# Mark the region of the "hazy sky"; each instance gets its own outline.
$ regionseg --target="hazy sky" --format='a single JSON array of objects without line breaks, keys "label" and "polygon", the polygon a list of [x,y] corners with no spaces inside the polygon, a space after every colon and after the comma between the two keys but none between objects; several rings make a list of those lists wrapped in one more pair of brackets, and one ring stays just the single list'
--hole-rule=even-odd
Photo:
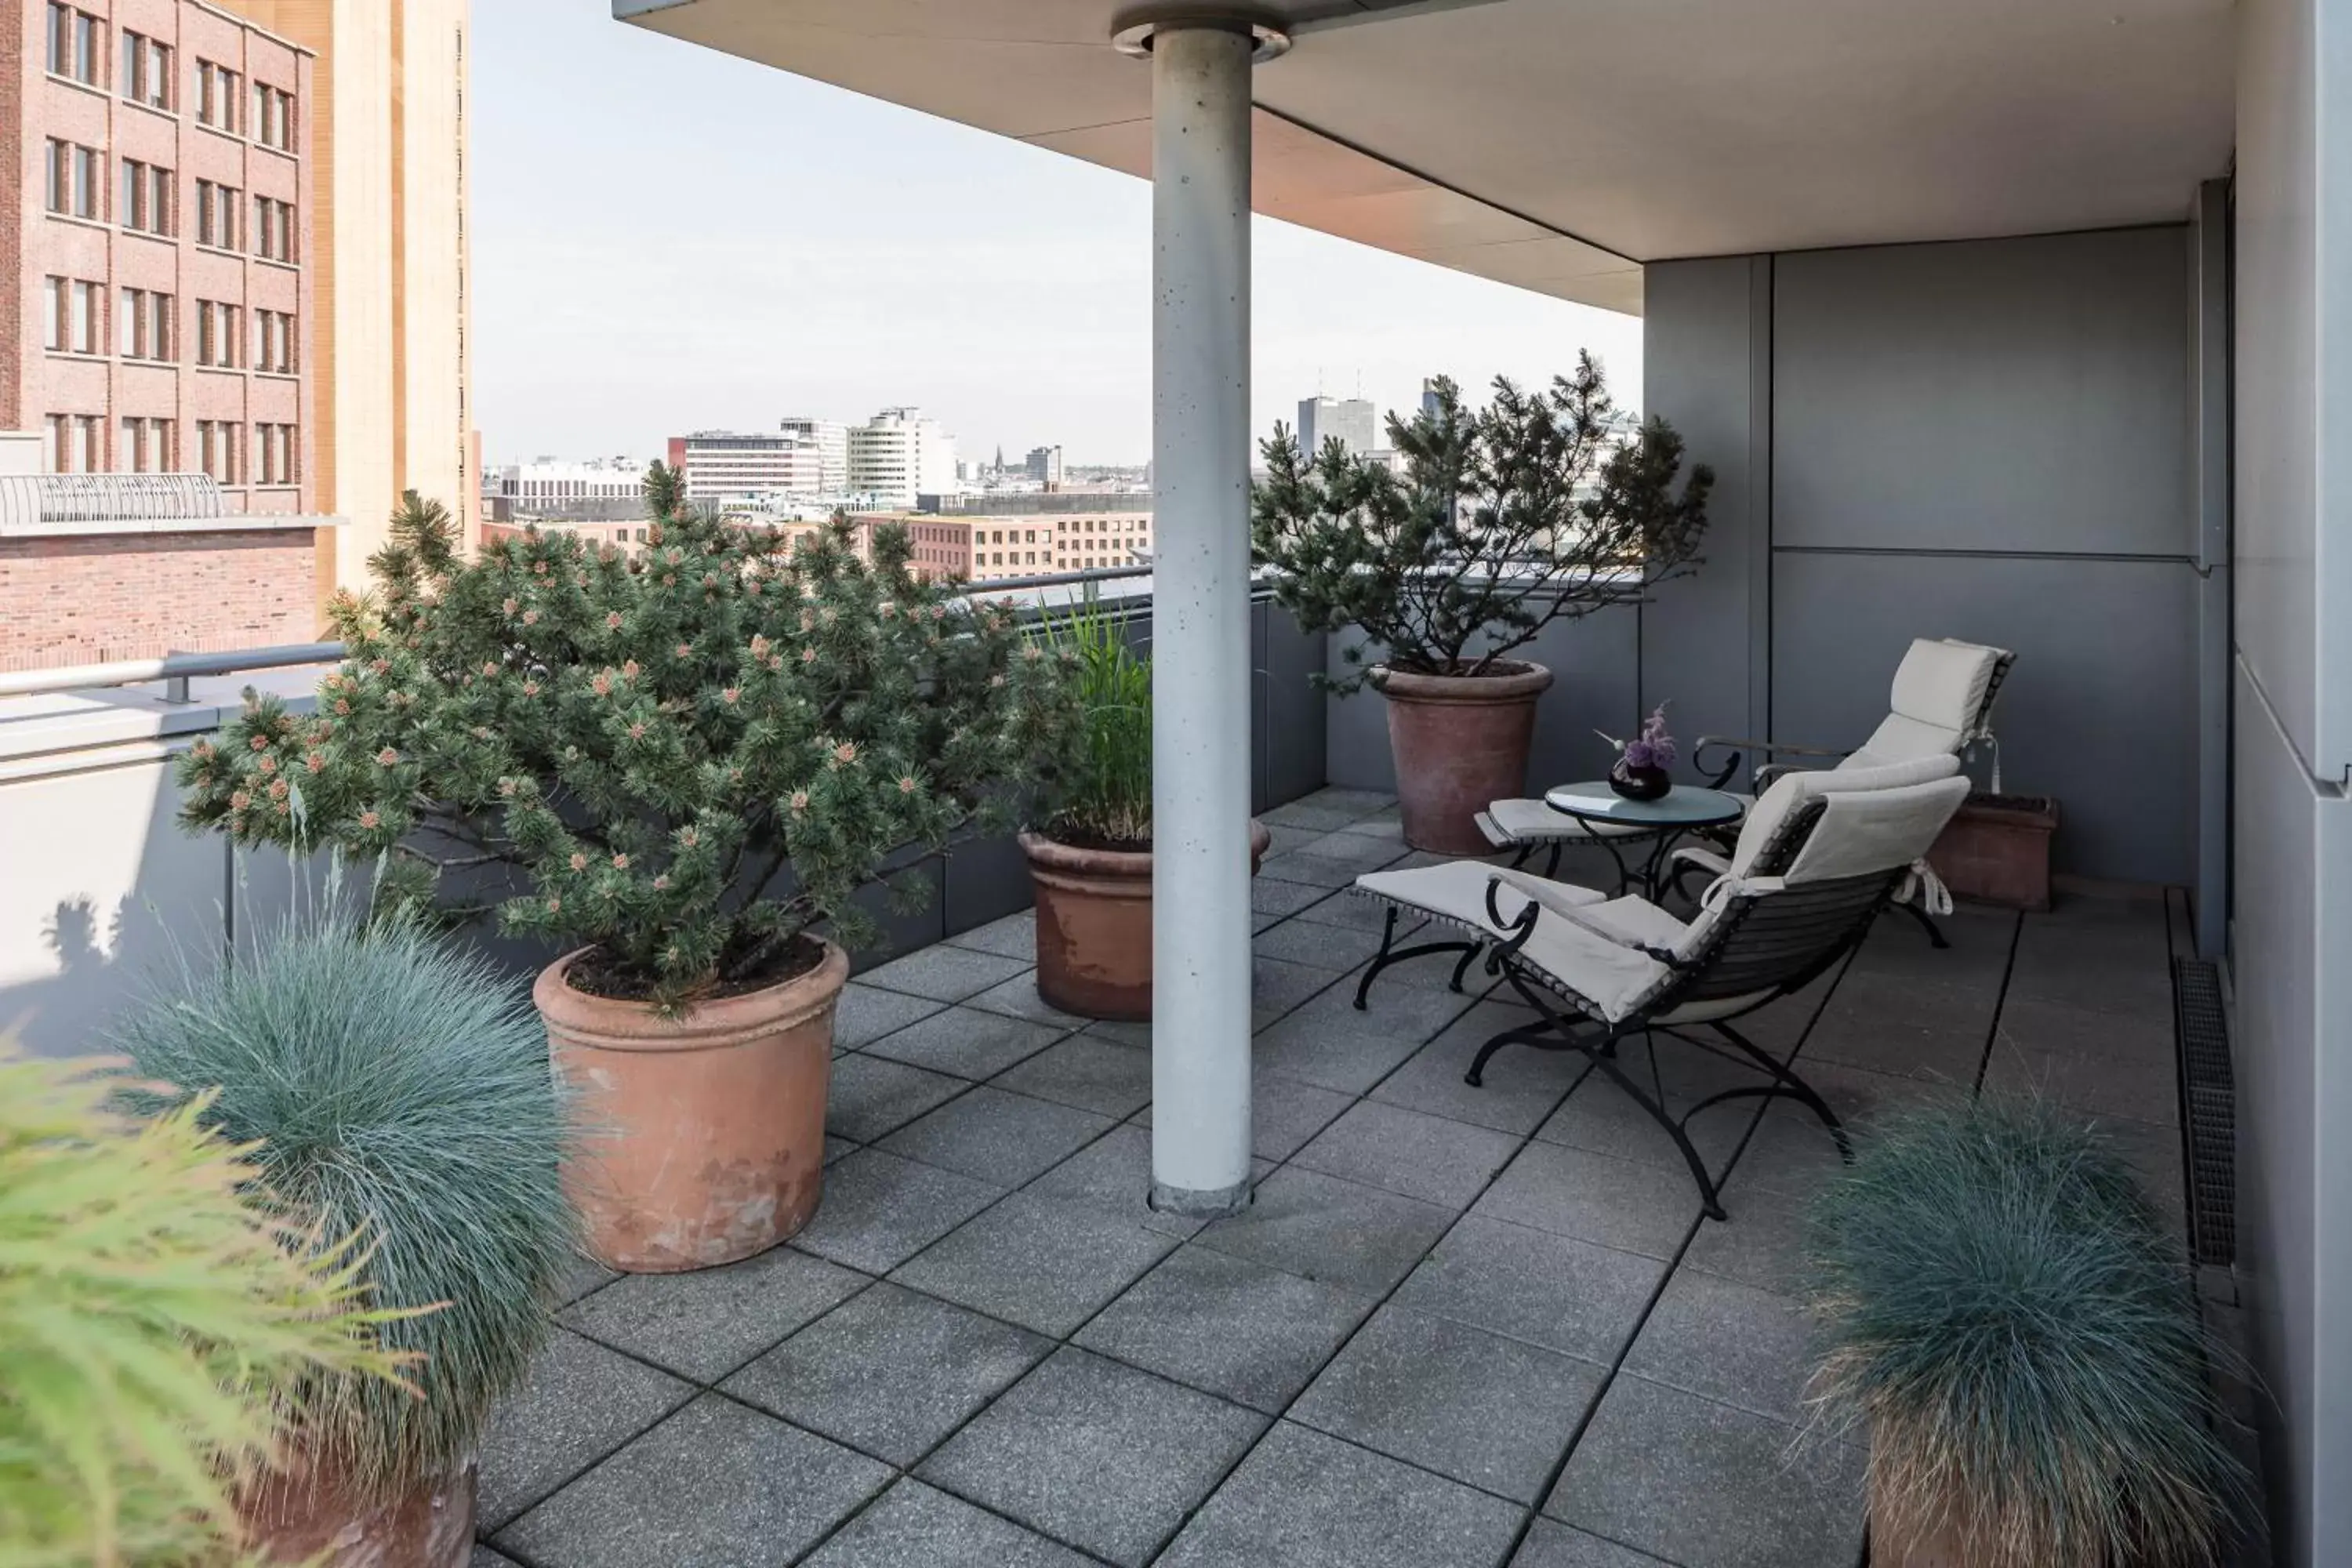
[{"label": "hazy sky", "polygon": [[[612,22],[603,0],[486,0],[473,8],[473,239],[477,395],[488,460],[657,453],[666,437],[697,427],[766,428],[789,412],[858,422],[885,405],[915,404],[943,420],[967,458],[1058,441],[1070,462],[1139,463],[1150,457],[1149,187],[1137,179]],[[1261,437],[1317,390],[1410,406],[1423,375],[1442,372],[1481,389],[1497,373],[1538,380],[1570,367],[1580,345],[1601,353],[1622,403],[1638,405],[1640,323],[1260,218],[1255,237],[1254,428]]]}]

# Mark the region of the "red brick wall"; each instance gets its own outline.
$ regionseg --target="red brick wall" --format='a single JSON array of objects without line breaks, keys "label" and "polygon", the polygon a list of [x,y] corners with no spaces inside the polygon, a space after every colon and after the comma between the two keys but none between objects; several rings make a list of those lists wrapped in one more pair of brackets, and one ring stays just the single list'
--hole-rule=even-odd
[{"label": "red brick wall", "polygon": [[0,669],[23,669],[159,656],[168,651],[207,651],[310,641],[316,638],[313,530],[284,530],[0,539]]}]

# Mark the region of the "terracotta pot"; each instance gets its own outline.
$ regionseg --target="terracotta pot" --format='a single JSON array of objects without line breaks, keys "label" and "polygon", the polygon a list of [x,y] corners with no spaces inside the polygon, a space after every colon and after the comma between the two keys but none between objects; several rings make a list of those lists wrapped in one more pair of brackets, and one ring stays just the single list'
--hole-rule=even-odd
[{"label": "terracotta pot", "polygon": [[[1122,1021],[1148,1021],[1152,1014],[1152,854],[1084,847],[1065,844],[1032,831],[1018,837],[1029,862],[1035,895],[1038,993],[1051,1006],[1080,1016]],[[1251,821],[1251,874],[1255,875],[1272,840],[1269,831],[1255,820]]]},{"label": "terracotta pot", "polygon": [[795,1233],[814,1213],[821,1197],[824,1123],[835,1007],[849,971],[845,953],[828,942],[816,969],[768,989],[700,1003],[681,1019],[663,1019],[646,1004],[591,996],[567,984],[565,973],[583,952],[570,953],[541,973],[532,994],[547,1026],[554,1069],[578,1098],[574,1114],[584,1132],[565,1162],[565,1188],[584,1219],[591,1254],[611,1268],[635,1272],[673,1272],[716,1266],[762,1252]]},{"label": "terracotta pot", "polygon": [[1477,676],[1432,676],[1373,668],[1371,683],[1389,699],[1388,719],[1405,842],[1413,848],[1445,855],[1479,855],[1492,850],[1474,820],[1492,801],[1523,795],[1537,699],[1553,681],[1549,669],[1528,661],[1498,662],[1495,673]]},{"label": "terracotta pot", "polygon": [[269,1562],[313,1563],[318,1568],[466,1568],[474,1547],[477,1470],[470,1460],[458,1474],[425,1483],[391,1500],[367,1499],[355,1492],[336,1470],[324,1465],[299,1465],[291,1473],[272,1477],[240,1500],[239,1510],[257,1554]]},{"label": "terracotta pot", "polygon": [[2050,844],[2058,822],[2057,802],[2049,798],[1997,795],[1977,793],[1968,798],[1939,836],[1927,858],[1955,897],[2021,910],[2046,912],[2051,907]]}]

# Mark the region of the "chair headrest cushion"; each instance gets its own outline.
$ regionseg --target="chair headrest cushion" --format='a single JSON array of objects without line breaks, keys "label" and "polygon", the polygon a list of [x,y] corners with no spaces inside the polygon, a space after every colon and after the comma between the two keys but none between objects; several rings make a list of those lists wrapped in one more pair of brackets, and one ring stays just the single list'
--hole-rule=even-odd
[{"label": "chair headrest cushion", "polygon": [[1895,714],[1938,728],[1965,732],[1976,723],[1996,669],[2005,656],[2005,650],[1970,643],[1921,638],[1914,640],[1898,666],[1892,683],[1890,708]]},{"label": "chair headrest cushion", "polygon": [[1969,792],[1969,781],[1954,775],[1941,780],[1876,790],[1837,792],[1824,795],[1822,816],[1783,876],[1789,885],[1897,870],[1923,858]]},{"label": "chair headrest cushion", "polygon": [[1958,758],[1948,752],[1910,760],[1871,766],[1844,766],[1832,770],[1797,772],[1781,774],[1755,803],[1743,824],[1732,861],[1731,875],[1745,877],[1783,828],[1790,816],[1806,802],[1830,795],[1897,788],[1951,778],[1958,770]]}]

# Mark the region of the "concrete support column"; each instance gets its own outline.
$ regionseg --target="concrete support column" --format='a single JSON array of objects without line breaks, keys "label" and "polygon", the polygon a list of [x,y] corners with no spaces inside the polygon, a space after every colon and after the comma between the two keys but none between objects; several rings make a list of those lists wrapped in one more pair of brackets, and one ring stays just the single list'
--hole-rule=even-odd
[{"label": "concrete support column", "polygon": [[1248,854],[1250,796],[1249,459],[1251,77],[1255,43],[1248,27],[1186,18],[1159,29],[1150,42],[1154,96],[1153,384],[1154,388],[1154,955],[1152,1205],[1193,1215],[1227,1213],[1247,1203],[1251,1138],[1252,918]]}]

